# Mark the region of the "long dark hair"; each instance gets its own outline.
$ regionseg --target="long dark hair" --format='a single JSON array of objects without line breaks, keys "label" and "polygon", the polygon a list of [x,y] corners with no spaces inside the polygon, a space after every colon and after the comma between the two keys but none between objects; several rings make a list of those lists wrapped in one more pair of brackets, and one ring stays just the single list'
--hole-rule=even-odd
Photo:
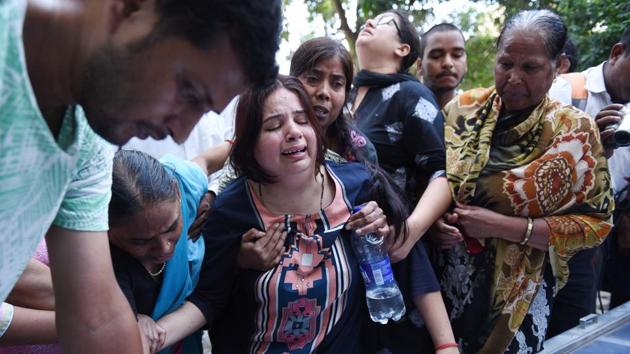
[{"label": "long dark hair", "polygon": [[324,145],[320,126],[314,114],[309,96],[302,84],[296,77],[280,75],[275,81],[268,85],[251,87],[240,96],[235,121],[235,141],[233,146],[230,160],[232,166],[237,173],[259,183],[273,183],[275,176],[269,175],[254,158],[254,150],[262,128],[263,112],[266,101],[272,93],[282,88],[289,90],[297,96],[304,110],[305,115],[315,132],[317,147],[316,165],[322,165],[324,158]]},{"label": "long dark hair", "polygon": [[319,37],[307,41],[301,44],[294,54],[291,60],[290,71],[290,75],[298,77],[305,73],[309,73],[315,66],[324,61],[333,58],[337,58],[341,63],[343,72],[346,79],[345,92],[345,100],[339,115],[325,132],[326,142],[336,141],[338,151],[343,157],[347,157],[348,153],[355,157],[358,161],[366,161],[367,157],[362,149],[356,149],[351,142],[351,130],[354,128],[351,123],[351,115],[346,106],[349,98],[354,72],[352,58],[350,54],[341,42],[327,37]]},{"label": "long dark hair", "polygon": [[124,219],[133,215],[156,203],[178,200],[180,198],[178,185],[174,176],[157,160],[144,152],[129,150],[120,150],[115,155],[113,162],[112,197],[109,206],[109,222],[111,226],[120,225]]},{"label": "long dark hair", "polygon": [[397,232],[397,237],[406,237],[407,233],[406,220],[409,215],[409,206],[400,187],[395,183],[389,174],[379,167],[369,163],[366,164],[371,176],[370,185],[368,193],[369,199],[375,201],[383,211],[387,218],[388,224],[394,226]]}]

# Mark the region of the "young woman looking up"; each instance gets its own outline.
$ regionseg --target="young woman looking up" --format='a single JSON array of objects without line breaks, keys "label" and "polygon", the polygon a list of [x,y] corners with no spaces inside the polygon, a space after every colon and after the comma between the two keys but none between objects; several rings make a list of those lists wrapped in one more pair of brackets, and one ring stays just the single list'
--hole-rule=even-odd
[{"label": "young woman looking up", "polygon": [[[392,260],[402,262],[395,266],[396,275],[403,288],[409,288],[404,293],[408,301],[412,299],[430,333],[434,346],[441,352],[456,352],[452,332],[437,282],[422,243],[418,242],[429,228],[450,206],[452,198],[445,176],[445,156],[442,136],[443,118],[431,91],[406,72],[418,56],[420,45],[415,27],[409,22],[407,14],[395,10],[391,10],[367,20],[356,42],[356,48],[360,70],[354,80],[355,90],[351,99],[356,125],[376,147],[380,167],[387,171],[405,192],[407,201],[414,207],[407,221],[408,237],[390,238],[397,241],[389,247]],[[413,323],[422,328],[421,321],[413,321],[414,312],[410,312],[411,320],[399,325],[389,325],[384,330],[385,347],[394,353],[413,351],[423,345]]]}]

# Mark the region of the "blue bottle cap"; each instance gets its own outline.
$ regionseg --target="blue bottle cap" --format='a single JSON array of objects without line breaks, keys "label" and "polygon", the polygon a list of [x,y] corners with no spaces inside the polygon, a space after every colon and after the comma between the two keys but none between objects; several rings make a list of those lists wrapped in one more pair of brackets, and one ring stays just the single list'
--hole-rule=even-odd
[{"label": "blue bottle cap", "polygon": [[353,209],[353,213],[357,213],[358,212],[362,209],[363,205],[358,205],[360,206],[354,206]]}]

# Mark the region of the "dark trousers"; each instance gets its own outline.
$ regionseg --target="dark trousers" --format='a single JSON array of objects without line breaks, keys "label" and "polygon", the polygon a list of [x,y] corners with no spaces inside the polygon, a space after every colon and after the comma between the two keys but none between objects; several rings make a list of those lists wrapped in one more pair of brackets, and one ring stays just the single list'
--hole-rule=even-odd
[{"label": "dark trousers", "polygon": [[553,303],[550,321],[546,337],[550,338],[578,325],[580,318],[595,312],[596,308],[596,300],[600,277],[602,252],[601,247],[594,248],[582,251],[573,256],[569,262],[569,269],[570,273],[568,283],[558,293]]}]

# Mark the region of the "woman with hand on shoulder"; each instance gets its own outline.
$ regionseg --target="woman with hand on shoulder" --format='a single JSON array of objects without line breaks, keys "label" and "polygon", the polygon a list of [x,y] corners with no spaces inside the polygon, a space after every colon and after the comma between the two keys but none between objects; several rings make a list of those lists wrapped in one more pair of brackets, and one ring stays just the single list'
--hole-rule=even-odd
[{"label": "woman with hand on shoulder", "polygon": [[[376,151],[372,143],[352,124],[350,115],[346,108],[346,100],[350,93],[353,76],[353,64],[351,55],[345,47],[339,41],[326,37],[318,37],[302,43],[292,56],[290,70],[290,74],[301,81],[309,96],[317,122],[321,129],[326,146],[325,159],[340,163],[351,161],[356,161],[371,164],[377,164]],[[247,232],[243,237],[242,249],[239,253],[239,264],[244,268],[267,270],[276,265],[283,250],[284,240],[281,234],[276,234],[271,238],[265,238],[265,232],[253,229]]]},{"label": "woman with hand on shoulder", "polygon": [[568,260],[579,251],[594,247],[602,242],[611,229],[610,216],[614,206],[603,148],[595,122],[583,112],[550,99],[547,93],[553,82],[561,52],[566,39],[566,26],[556,14],[548,10],[521,11],[507,21],[498,39],[495,69],[495,87],[471,90],[458,96],[445,107],[446,118],[447,176],[457,207],[445,218],[455,232],[454,237],[465,238],[467,242],[458,244],[440,254],[439,275],[456,336],[467,353],[515,353],[540,351],[546,334],[554,292],[563,287],[568,277]]},{"label": "woman with hand on shoulder", "polygon": [[[214,353],[241,353],[253,351],[263,353],[305,352],[332,353],[363,353],[360,336],[356,336],[365,315],[364,292],[357,260],[350,245],[350,227],[362,234],[373,232],[385,235],[390,231],[382,211],[376,203],[371,202],[373,177],[363,165],[355,163],[338,164],[324,161],[323,140],[308,96],[299,80],[289,77],[281,77],[268,87],[250,89],[240,97],[236,122],[236,138],[231,158],[236,170],[241,176],[217,197],[204,231],[207,249],[212,250],[209,262],[203,267],[201,280],[213,291],[212,311],[215,320],[210,322],[210,334]],[[268,234],[281,233],[285,235],[286,243],[278,264],[267,271],[238,268],[237,255],[242,234],[253,227]],[[404,224],[405,211],[393,198],[383,205],[399,228]],[[352,214],[353,206],[364,205],[360,212]]]}]

